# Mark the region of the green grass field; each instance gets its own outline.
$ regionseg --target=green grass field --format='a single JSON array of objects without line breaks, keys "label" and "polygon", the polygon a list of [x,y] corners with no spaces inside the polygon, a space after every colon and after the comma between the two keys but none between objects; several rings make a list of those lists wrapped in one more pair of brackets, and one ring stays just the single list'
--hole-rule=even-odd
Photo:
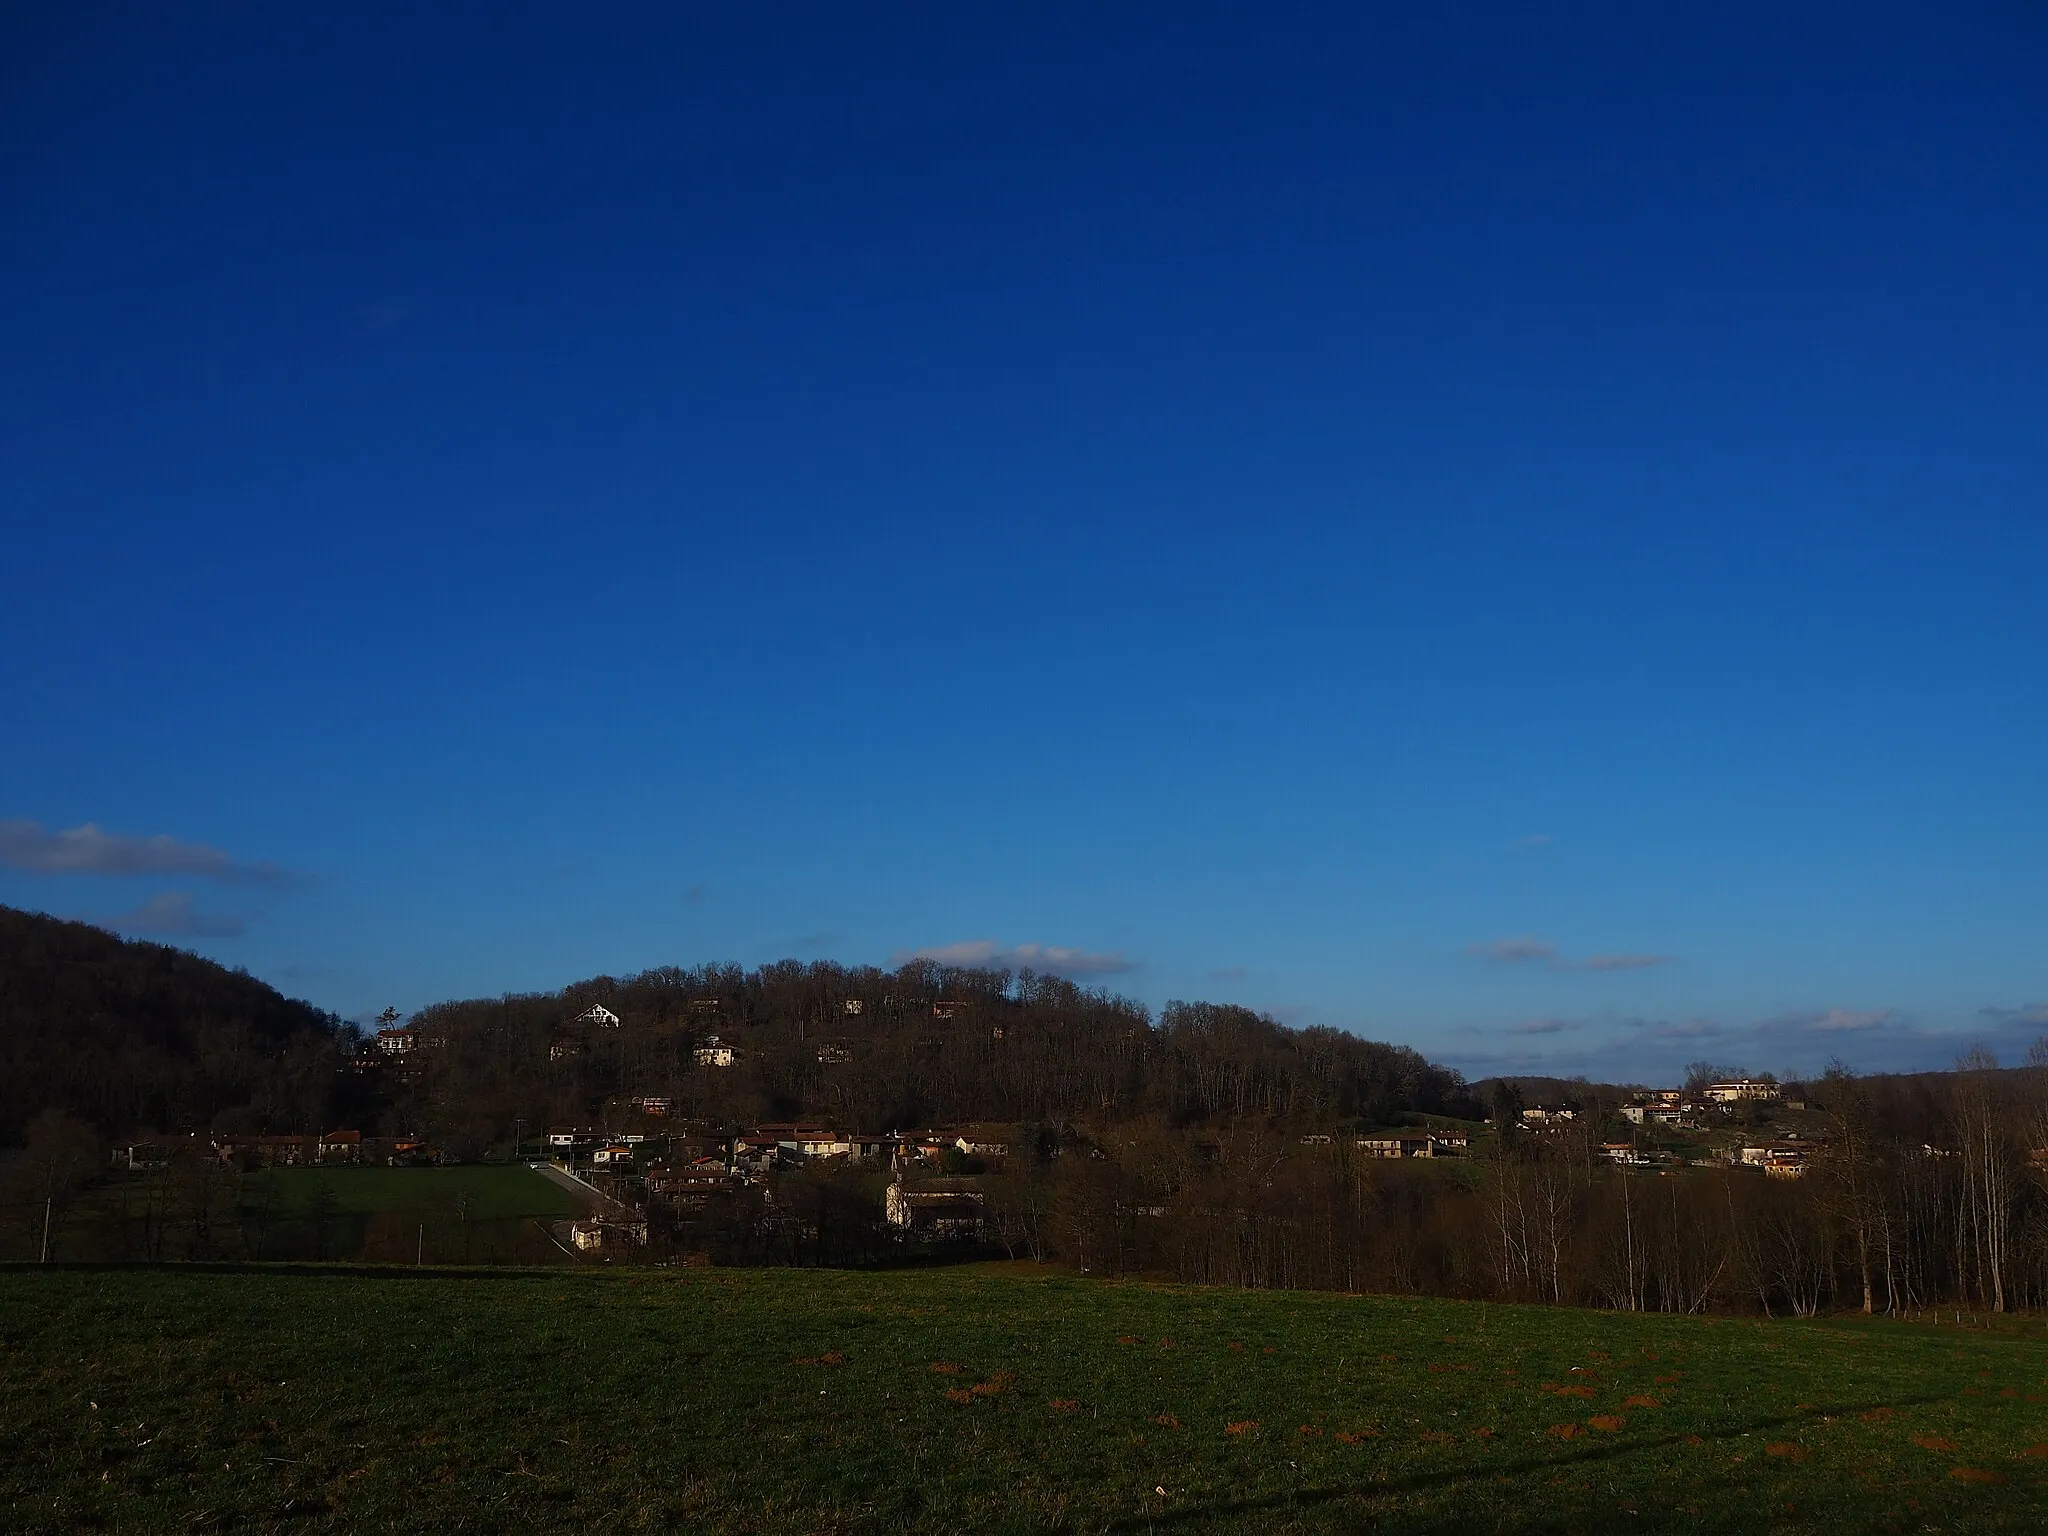
[{"label": "green grass field", "polygon": [[334,1191],[336,1215],[364,1216],[387,1212],[442,1210],[466,1196],[471,1220],[499,1220],[526,1218],[560,1219],[580,1214],[588,1207],[577,1196],[525,1165],[470,1165],[439,1168],[344,1167],[334,1168],[277,1168],[250,1175],[244,1181],[243,1204],[248,1209],[268,1197],[275,1200],[281,1213],[299,1218],[311,1210],[317,1190],[324,1186]]},{"label": "green grass field", "polygon": [[[548,1235],[548,1223],[585,1213],[591,1201],[528,1167],[471,1165],[440,1168],[285,1168],[249,1175],[243,1184],[240,1222],[245,1256],[270,1260],[350,1260],[377,1263],[413,1262],[526,1264],[564,1262],[565,1257]],[[317,1204],[322,1191],[332,1192],[332,1203],[323,1216]]]},{"label": "green grass field", "polygon": [[2048,1529],[2048,1336],[2037,1322],[1986,1329],[1854,1320],[1799,1323],[1674,1319],[1402,1299],[1182,1289],[994,1272],[526,1271],[489,1275],[15,1269],[0,1273],[0,1527],[10,1532],[248,1530],[859,1532],[918,1531],[1409,1531],[2015,1532]]}]

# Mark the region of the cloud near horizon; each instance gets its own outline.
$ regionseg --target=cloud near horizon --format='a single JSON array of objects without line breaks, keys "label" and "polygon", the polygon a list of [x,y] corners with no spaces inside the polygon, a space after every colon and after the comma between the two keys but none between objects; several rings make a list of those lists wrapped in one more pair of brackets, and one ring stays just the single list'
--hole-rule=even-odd
[{"label": "cloud near horizon", "polygon": [[1120,974],[1135,970],[1138,964],[1120,952],[1098,953],[1073,948],[1029,943],[1005,947],[992,940],[975,940],[898,952],[891,957],[893,964],[900,965],[922,960],[950,966],[980,969],[1024,969],[1071,978]]},{"label": "cloud near horizon", "polygon": [[169,891],[154,895],[130,911],[106,920],[108,926],[131,933],[173,937],[238,937],[246,931],[246,920],[235,915],[203,913],[197,910],[193,896],[187,892]]},{"label": "cloud near horizon", "polygon": [[1507,1071],[1557,1076],[1592,1070],[1602,1081],[1675,1083],[1690,1060],[1706,1055],[1733,1071],[1768,1067],[1786,1079],[1819,1074],[1831,1058],[1847,1058],[1855,1070],[1868,1073],[1948,1071],[1960,1055],[1977,1046],[1989,1049],[2007,1066],[2026,1058],[2048,1027],[2048,1004],[2030,1002],[2020,1007],[1984,1007],[1974,1017],[1941,1024],[1895,1006],[1863,1009],[1835,1006],[1792,1011],[1744,1022],[1726,1022],[1709,1017],[1540,1018],[1517,1023],[1498,1021],[1463,1029],[1475,1042],[1444,1050],[1441,1058],[1471,1075]]},{"label": "cloud near horizon", "polygon": [[0,820],[0,867],[36,874],[78,874],[120,876],[185,875],[238,884],[282,885],[292,878],[280,865],[240,861],[219,849],[162,835],[140,837],[112,834],[89,822],[70,830],[50,831],[34,820]]}]

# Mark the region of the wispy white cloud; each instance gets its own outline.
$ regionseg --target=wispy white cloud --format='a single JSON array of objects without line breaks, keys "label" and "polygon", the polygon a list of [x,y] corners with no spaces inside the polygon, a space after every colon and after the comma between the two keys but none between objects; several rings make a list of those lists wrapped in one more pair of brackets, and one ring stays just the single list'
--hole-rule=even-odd
[{"label": "wispy white cloud", "polygon": [[894,952],[890,963],[899,965],[922,960],[944,965],[967,967],[986,967],[998,963],[996,957],[1004,951],[994,940],[975,940]]},{"label": "wispy white cloud", "polygon": [[1808,1028],[1817,1031],[1856,1031],[1881,1027],[1896,1020],[1895,1010],[1887,1009],[1862,1011],[1839,1008],[1831,1008],[1808,1024]]},{"label": "wispy white cloud", "polygon": [[1888,1009],[1861,1011],[1836,1007],[1823,1010],[1789,1013],[1761,1021],[1758,1027],[1761,1031],[1840,1032],[1875,1029],[1898,1021],[1896,1010]]},{"label": "wispy white cloud", "polygon": [[1578,1030],[1582,1026],[1576,1021],[1554,1018],[1526,1021],[1513,1026],[1506,1032],[1517,1035],[1538,1035],[1564,1033]]},{"label": "wispy white cloud", "polygon": [[898,965],[923,960],[949,966],[986,969],[1025,969],[1072,978],[1128,973],[1139,965],[1121,952],[1092,952],[1076,948],[1032,943],[1005,946],[993,940],[974,940],[897,952],[891,962]]},{"label": "wispy white cloud", "polygon": [[1245,980],[1248,973],[1246,966],[1240,965],[1213,969],[1206,973],[1209,980],[1224,983],[1233,983]]},{"label": "wispy white cloud", "polygon": [[108,833],[92,822],[68,830],[50,831],[34,820],[0,820],[0,867],[41,874],[80,874],[122,876],[155,875],[195,876],[229,883],[275,885],[287,883],[292,877],[276,864],[241,861],[214,847],[175,839],[166,835],[132,836]]},{"label": "wispy white cloud", "polygon": [[1986,1007],[1978,1010],[1979,1016],[1997,1027],[2034,1027],[2048,1029],[2048,1003],[2036,1002],[2022,1005],[2016,1008]]},{"label": "wispy white cloud", "polygon": [[1551,845],[1555,840],[1552,834],[1541,832],[1526,835],[1518,839],[1515,846],[1522,848],[1536,848]]},{"label": "wispy white cloud", "polygon": [[1677,1022],[1645,1022],[1642,1033],[1648,1038],[1662,1040],[1695,1040],[1722,1037],[1729,1032],[1727,1027],[1713,1020],[1698,1018]]},{"label": "wispy white cloud", "polygon": [[1603,953],[1575,960],[1563,954],[1551,943],[1531,935],[1519,935],[1468,945],[1468,953],[1501,964],[1520,964],[1539,963],[1552,969],[1600,972],[1633,971],[1671,964],[1674,956],[1656,953]]},{"label": "wispy white cloud", "polygon": [[186,892],[168,891],[154,895],[130,911],[107,920],[107,925],[121,931],[146,935],[180,937],[234,937],[246,932],[246,921],[237,915],[200,913],[192,895]]},{"label": "wispy white cloud", "polygon": [[1468,952],[1491,961],[1506,964],[1537,962],[1554,962],[1558,956],[1555,946],[1531,936],[1525,935],[1488,941],[1468,946]]}]

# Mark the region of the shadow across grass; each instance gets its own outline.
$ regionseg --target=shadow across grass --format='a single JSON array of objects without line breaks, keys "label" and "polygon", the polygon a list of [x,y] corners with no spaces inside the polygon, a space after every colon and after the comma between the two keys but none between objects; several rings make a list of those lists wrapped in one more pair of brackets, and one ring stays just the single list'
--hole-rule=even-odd
[{"label": "shadow across grass", "polygon": [[140,1260],[102,1260],[38,1263],[31,1261],[0,1261],[0,1272],[43,1273],[160,1272],[182,1274],[240,1274],[274,1276],[319,1276],[393,1280],[437,1280],[460,1279],[527,1281],[558,1281],[580,1272],[569,1267],[356,1264],[336,1261]]},{"label": "shadow across grass", "polygon": [[[1221,1520],[1275,1513],[1299,1506],[1319,1506],[1366,1496],[1384,1498],[1445,1488],[1480,1477],[1495,1481],[1599,1465],[1635,1455],[1702,1443],[1723,1444],[1811,1421],[1811,1414],[1784,1414],[1761,1418],[1713,1434],[1677,1433],[1591,1444],[1578,1451],[1491,1462],[1482,1467],[1452,1468],[1297,1489],[1256,1498],[1206,1502],[1111,1520],[1104,1528],[1113,1531],[1150,1531],[1165,1527],[1209,1524]],[[1930,1395],[1889,1404],[1857,1404],[1830,1410],[1830,1416],[1838,1418],[1882,1407],[1920,1407],[1942,1400]],[[1583,1529],[1582,1515],[1559,1515],[1554,1523],[1559,1528]],[[1457,1529],[1471,1530],[1473,1521],[1463,1515],[1454,1523]],[[1518,1529],[1541,1530],[1547,1526],[1528,1523]],[[1426,1530],[1426,1526],[1403,1526],[1407,1529]]]}]

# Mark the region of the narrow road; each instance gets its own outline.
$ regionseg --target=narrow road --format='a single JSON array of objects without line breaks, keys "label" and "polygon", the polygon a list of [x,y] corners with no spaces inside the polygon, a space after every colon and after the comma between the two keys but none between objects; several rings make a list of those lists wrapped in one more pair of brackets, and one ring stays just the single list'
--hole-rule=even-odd
[{"label": "narrow road", "polygon": [[615,1212],[625,1213],[626,1208],[551,1164],[534,1163],[529,1166],[558,1185],[582,1198],[593,1211],[603,1212],[608,1206]]}]

